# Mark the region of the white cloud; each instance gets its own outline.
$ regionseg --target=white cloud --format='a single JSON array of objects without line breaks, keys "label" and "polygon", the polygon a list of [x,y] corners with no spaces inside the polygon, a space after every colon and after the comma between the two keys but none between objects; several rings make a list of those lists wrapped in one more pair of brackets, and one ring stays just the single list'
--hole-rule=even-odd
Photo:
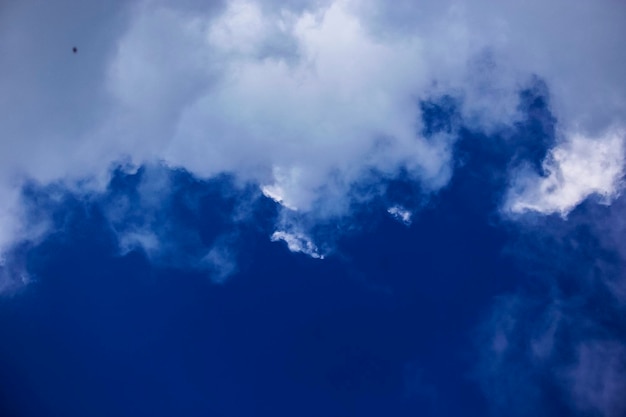
[{"label": "white cloud", "polygon": [[412,221],[412,217],[413,213],[410,211],[400,206],[393,206],[386,211],[393,216],[397,220],[408,226]]},{"label": "white cloud", "polygon": [[551,151],[543,166],[547,176],[540,176],[535,173],[521,172],[515,180],[505,208],[512,213],[521,213],[527,211],[534,211],[545,214],[558,213],[564,216],[590,195],[598,195],[608,202],[617,195],[621,188],[621,181],[623,176],[625,152],[624,145],[625,137],[623,131],[613,130],[600,137],[592,138],[577,134],[568,135],[566,140]]},{"label": "white cloud", "polygon": [[[450,149],[455,138],[428,140],[422,137],[417,101],[445,93],[462,99],[461,112],[467,125],[489,132],[517,121],[517,92],[533,73],[546,80],[561,129],[595,139],[603,129],[624,124],[626,59],[620,52],[625,33],[626,6],[609,0],[570,2],[565,0],[516,2],[480,0],[467,5],[451,1],[397,2],[343,0],[275,2],[240,0],[210,3],[191,0],[182,2],[156,1],[112,2],[94,7],[72,0],[53,6],[43,1],[33,0],[5,5],[0,20],[0,53],[9,64],[0,69],[0,111],[6,116],[0,130],[0,196],[15,194],[26,178],[45,184],[58,181],[68,185],[93,177],[96,190],[107,182],[110,165],[125,157],[138,164],[160,160],[204,178],[230,171],[240,179],[257,183],[264,192],[288,208],[326,219],[350,215],[351,187],[373,171],[390,178],[403,170],[425,190],[435,191],[445,185],[452,174]],[[541,190],[524,196],[541,211],[565,211],[589,193],[613,193],[605,179],[581,183],[572,166],[581,163],[589,173],[606,160],[577,137],[567,138],[553,152],[554,170],[566,174],[563,180],[551,179],[559,188],[558,198],[540,198]],[[25,236],[12,197],[0,201],[0,252]],[[618,145],[600,140],[598,147]],[[79,54],[70,54],[73,45],[79,46]],[[590,155],[578,151],[589,147]]]},{"label": "white cloud", "polygon": [[296,232],[277,231],[272,234],[271,239],[273,241],[284,241],[291,252],[303,253],[312,257],[313,258],[323,259],[324,255],[320,253],[317,247],[308,236],[302,233]]}]

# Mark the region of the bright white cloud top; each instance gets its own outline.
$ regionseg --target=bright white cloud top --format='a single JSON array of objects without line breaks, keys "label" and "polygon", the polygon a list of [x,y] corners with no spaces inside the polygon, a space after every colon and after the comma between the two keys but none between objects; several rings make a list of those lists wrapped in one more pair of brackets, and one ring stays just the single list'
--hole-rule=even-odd
[{"label": "bright white cloud top", "polygon": [[568,139],[552,150],[544,165],[547,176],[543,177],[532,173],[521,173],[519,180],[515,183],[509,196],[508,210],[514,213],[521,213],[527,211],[534,211],[545,214],[558,213],[564,216],[591,194],[602,198],[604,202],[610,202],[620,190],[624,166],[624,132],[614,131],[597,138],[588,138],[576,133],[568,136]]},{"label": "bright white cloud top", "polygon": [[[71,187],[96,189],[106,182],[111,165],[124,160],[139,164],[161,161],[205,178],[226,172],[258,185],[266,195],[283,204],[287,219],[292,211],[323,219],[349,215],[350,189],[373,172],[392,178],[402,170],[426,190],[435,191],[446,185],[452,174],[453,136],[422,138],[418,101],[447,94],[460,99],[464,124],[488,133],[509,126],[517,120],[518,93],[534,75],[545,80],[551,93],[553,112],[564,135],[545,163],[550,173],[545,179],[533,173],[517,178],[504,209],[565,214],[590,195],[599,194],[609,199],[619,191],[624,161],[623,139],[626,105],[626,56],[618,54],[626,37],[626,4],[610,0],[530,2],[499,1],[455,2],[448,1],[396,2],[343,0],[282,2],[238,0],[208,5],[198,2],[139,1],[99,6],[68,0],[59,4],[31,1],[3,5],[0,20],[0,53],[7,64],[0,71],[0,109],[5,116],[0,128],[0,252],[20,240],[37,238],[45,232],[45,222],[33,226],[24,217],[18,191],[25,181],[61,182]],[[291,229],[278,226],[273,238],[287,241],[291,249],[319,255],[314,243],[290,221]],[[69,54],[76,43],[80,53]]]}]

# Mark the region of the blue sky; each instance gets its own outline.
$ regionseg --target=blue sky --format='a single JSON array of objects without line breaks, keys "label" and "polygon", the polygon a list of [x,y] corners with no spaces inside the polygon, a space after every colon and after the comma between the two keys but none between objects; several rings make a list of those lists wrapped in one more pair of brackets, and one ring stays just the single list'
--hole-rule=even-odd
[{"label": "blue sky", "polygon": [[379,0],[209,1],[140,0],[102,4],[66,0],[55,3],[33,0],[0,6],[1,89],[0,168],[0,415],[5,416],[381,416],[620,416],[626,414],[626,257],[623,186],[626,114],[626,57],[621,54],[626,6],[614,1],[491,2],[403,1],[389,5]]}]

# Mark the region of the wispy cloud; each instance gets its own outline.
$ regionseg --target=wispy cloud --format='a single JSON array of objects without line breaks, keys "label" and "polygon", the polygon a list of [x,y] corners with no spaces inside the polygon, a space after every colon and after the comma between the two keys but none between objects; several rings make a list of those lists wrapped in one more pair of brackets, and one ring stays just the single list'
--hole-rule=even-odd
[{"label": "wispy cloud", "polygon": [[526,219],[515,232],[517,237],[510,246],[509,255],[515,258],[529,277],[529,282],[514,293],[503,296],[493,306],[492,315],[483,325],[478,349],[483,357],[477,367],[478,377],[497,414],[512,407],[518,415],[552,415],[564,412],[574,415],[592,414],[610,417],[626,413],[626,403],[623,398],[626,378],[626,355],[622,347],[626,342],[622,317],[626,305],[624,297],[624,246],[613,237],[624,233],[623,211],[624,197],[620,196],[609,206],[588,203],[571,212],[567,218],[557,216]]},{"label": "wispy cloud", "polygon": [[240,227],[251,222],[255,213],[255,197],[261,193],[250,195],[247,189],[238,187],[227,177],[206,181],[197,180],[184,171],[171,169],[163,165],[146,165],[135,171],[118,170],[113,181],[114,185],[107,192],[100,194],[95,201],[115,238],[121,254],[125,255],[132,251],[141,251],[154,265],[186,269],[207,273],[215,283],[222,283],[237,271],[237,241]]},{"label": "wispy cloud", "polygon": [[580,344],[575,352],[576,356],[574,363],[567,368],[563,375],[563,381],[571,394],[571,399],[580,411],[598,412],[604,417],[617,417],[626,413],[626,399],[623,394],[626,390],[626,350],[621,342],[609,340],[593,340]]},{"label": "wispy cloud", "polygon": [[302,233],[281,231],[277,231],[272,234],[271,239],[273,241],[284,241],[291,252],[303,253],[314,258],[324,259],[324,255],[320,253],[317,247],[308,236]]},{"label": "wispy cloud", "polygon": [[200,262],[200,267],[209,269],[211,273],[211,278],[214,283],[222,283],[238,271],[236,250],[234,249],[236,245],[236,236],[230,235],[222,235],[215,241],[207,253]]}]

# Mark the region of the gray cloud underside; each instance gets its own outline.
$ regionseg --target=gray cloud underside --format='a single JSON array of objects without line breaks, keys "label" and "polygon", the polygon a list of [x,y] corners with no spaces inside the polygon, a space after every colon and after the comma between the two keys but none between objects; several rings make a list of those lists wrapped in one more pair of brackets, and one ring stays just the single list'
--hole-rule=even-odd
[{"label": "gray cloud underside", "polygon": [[[444,187],[452,174],[453,135],[424,139],[417,102],[446,94],[459,98],[464,125],[490,133],[508,127],[518,119],[518,93],[535,74],[545,79],[552,95],[552,110],[558,120],[558,143],[546,163],[547,178],[524,170],[512,173],[512,187],[502,211],[513,214],[531,211],[565,214],[591,194],[602,195],[608,203],[619,192],[623,167],[624,111],[626,59],[618,52],[624,39],[625,5],[614,1],[550,2],[473,2],[471,6],[453,2],[393,2],[336,0],[330,1],[260,2],[244,0],[205,3],[156,1],[114,2],[96,6],[67,0],[53,6],[46,2],[29,1],[5,5],[0,23],[0,51],[8,64],[0,74],[0,110],[7,116],[1,128],[0,201],[0,246],[6,248],[19,239],[36,239],[42,232],[30,230],[20,218],[19,186],[27,179],[47,183],[62,181],[68,186],[96,189],[106,183],[111,164],[121,160],[140,165],[158,160],[206,178],[225,172],[258,184],[266,195],[280,202],[286,209],[324,218],[349,214],[350,188],[374,171],[391,178],[403,169],[428,192]],[[294,236],[305,232],[293,221],[286,221],[292,230],[276,230]],[[79,46],[79,54],[70,54],[73,45]]]}]

